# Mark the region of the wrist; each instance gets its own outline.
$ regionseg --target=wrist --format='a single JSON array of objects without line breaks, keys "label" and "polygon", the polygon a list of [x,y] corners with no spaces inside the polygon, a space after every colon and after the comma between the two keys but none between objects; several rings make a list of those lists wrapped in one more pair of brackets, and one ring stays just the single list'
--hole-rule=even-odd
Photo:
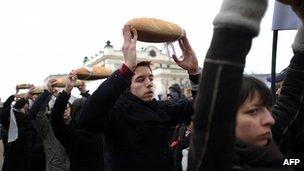
[{"label": "wrist", "polygon": [[126,62],[127,63],[123,63],[132,71],[134,71],[134,70],[136,66],[136,65]]},{"label": "wrist", "polygon": [[71,94],[72,89],[68,87],[65,87],[64,91],[68,94]]},{"label": "wrist", "polygon": [[189,69],[188,72],[189,75],[199,75],[201,71],[201,68],[199,67],[191,69]]}]

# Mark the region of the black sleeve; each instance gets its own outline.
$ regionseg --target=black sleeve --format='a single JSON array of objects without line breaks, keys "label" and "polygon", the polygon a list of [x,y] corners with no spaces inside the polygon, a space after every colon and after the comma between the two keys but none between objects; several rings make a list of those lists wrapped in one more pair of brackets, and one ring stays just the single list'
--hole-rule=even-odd
[{"label": "black sleeve", "polygon": [[189,122],[191,121],[191,117],[194,113],[193,105],[193,101],[192,100],[182,99],[180,100],[173,101],[169,101],[159,102],[160,103],[164,103],[165,108],[166,112],[170,115],[171,119],[170,124],[172,126],[174,126],[181,123]]},{"label": "black sleeve", "polygon": [[79,119],[78,123],[79,123],[81,127],[91,132],[99,133],[105,130],[105,123],[108,117],[111,110],[114,106],[117,100],[122,93],[129,87],[130,83],[118,74],[118,69],[106,80],[101,84],[98,88],[86,101],[80,113]]},{"label": "black sleeve", "polygon": [[242,79],[246,55],[248,54],[254,34],[246,30],[231,28],[215,28],[214,31],[212,41],[205,60],[195,104],[195,112],[193,122],[193,128],[191,136],[191,142],[188,161],[188,170],[231,170],[233,161],[233,148],[236,119],[236,104]]},{"label": "black sleeve", "polygon": [[192,83],[196,85],[192,85],[194,86],[196,87],[193,87],[191,91],[193,99],[195,99],[197,92],[196,86],[198,86],[199,82],[199,78],[200,74],[196,74],[198,75],[189,75],[189,78]]},{"label": "black sleeve", "polygon": [[81,96],[85,98],[87,98],[91,95],[90,94],[88,90],[82,93],[80,93]]},{"label": "black sleeve", "polygon": [[15,95],[11,95],[3,104],[3,110],[2,108],[0,117],[1,123],[4,129],[8,129],[9,125],[9,120],[11,105],[12,102],[14,101]]},{"label": "black sleeve", "polygon": [[59,95],[56,100],[52,112],[51,110],[51,115],[50,120],[53,131],[57,139],[63,144],[65,144],[65,140],[64,136],[66,133],[66,127],[65,122],[63,117],[65,109],[68,103],[69,97],[70,99],[70,94],[68,94],[64,91],[62,91]]},{"label": "black sleeve", "polygon": [[44,107],[46,102],[47,104],[50,99],[51,95],[52,94],[47,91],[44,91],[35,101],[31,108],[29,113],[30,115],[30,119],[32,120],[36,119],[37,113],[42,110],[45,110],[45,106],[44,108],[43,105]]},{"label": "black sleeve", "polygon": [[273,137],[282,152],[286,155],[293,149],[293,147],[297,140],[297,137],[302,133],[303,138],[304,122],[304,61],[304,54],[296,53],[291,60],[289,67],[287,68],[287,72],[283,83],[281,92],[276,103],[273,107],[272,111],[276,121],[275,125],[272,127]]}]

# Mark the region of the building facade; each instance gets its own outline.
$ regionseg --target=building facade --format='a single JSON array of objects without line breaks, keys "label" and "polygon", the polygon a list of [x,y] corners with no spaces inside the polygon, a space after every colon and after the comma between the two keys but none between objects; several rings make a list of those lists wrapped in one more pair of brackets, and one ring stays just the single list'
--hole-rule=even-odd
[{"label": "building facade", "polygon": [[[156,90],[155,93],[158,99],[165,99],[169,91],[169,87],[174,83],[178,83],[184,91],[186,96],[191,96],[189,89],[190,89],[190,84],[187,71],[184,70],[177,65],[174,60],[157,48],[153,46],[149,46],[139,51],[137,51],[137,55],[138,61],[151,61],[153,65],[151,66],[154,77],[154,82]],[[110,41],[107,41],[107,43],[103,50],[98,53],[94,56],[90,58],[86,57],[83,62],[84,66],[90,67],[98,65],[106,67],[111,69],[114,71],[120,68],[124,61],[123,54],[121,50],[115,50],[112,45]]]}]

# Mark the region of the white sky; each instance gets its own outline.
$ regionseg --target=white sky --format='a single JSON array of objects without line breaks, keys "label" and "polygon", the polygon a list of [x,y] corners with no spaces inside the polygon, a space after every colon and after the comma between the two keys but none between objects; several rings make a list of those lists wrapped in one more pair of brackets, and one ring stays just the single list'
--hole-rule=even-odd
[{"label": "white sky", "polygon": [[[60,74],[67,73],[72,69],[81,66],[84,56],[92,56],[99,51],[103,49],[106,41],[110,40],[115,49],[120,49],[122,45],[122,35],[121,31],[124,24],[129,20],[138,17],[154,17],[170,21],[178,24],[187,31],[188,38],[197,54],[201,66],[209,46],[213,30],[212,22],[220,7],[222,0],[201,1],[197,0],[112,0],[4,0],[0,2],[0,74],[1,79],[0,88],[0,97],[4,102],[7,97],[15,92],[15,85],[22,83],[32,83],[36,85],[42,85],[44,78],[51,74]],[[250,73],[270,73],[271,69],[272,33],[271,28],[274,0],[270,0],[269,7],[263,20],[259,37],[254,40],[252,48],[247,59],[245,72]],[[287,66],[292,54],[290,46],[295,35],[295,31],[283,31],[279,33],[277,65],[277,71],[281,70]],[[138,48],[148,45],[141,43]]]}]

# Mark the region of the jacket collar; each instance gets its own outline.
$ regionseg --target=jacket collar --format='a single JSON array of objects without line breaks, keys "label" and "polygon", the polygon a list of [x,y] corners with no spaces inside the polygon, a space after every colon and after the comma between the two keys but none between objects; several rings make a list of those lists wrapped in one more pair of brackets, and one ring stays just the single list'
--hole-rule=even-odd
[{"label": "jacket collar", "polygon": [[284,158],[280,151],[274,143],[272,139],[270,139],[267,145],[266,145],[262,147],[258,147],[250,145],[244,141],[238,140],[235,141],[234,149],[235,153],[235,159],[237,163],[240,163],[248,165],[259,166],[282,166],[283,160]]}]

